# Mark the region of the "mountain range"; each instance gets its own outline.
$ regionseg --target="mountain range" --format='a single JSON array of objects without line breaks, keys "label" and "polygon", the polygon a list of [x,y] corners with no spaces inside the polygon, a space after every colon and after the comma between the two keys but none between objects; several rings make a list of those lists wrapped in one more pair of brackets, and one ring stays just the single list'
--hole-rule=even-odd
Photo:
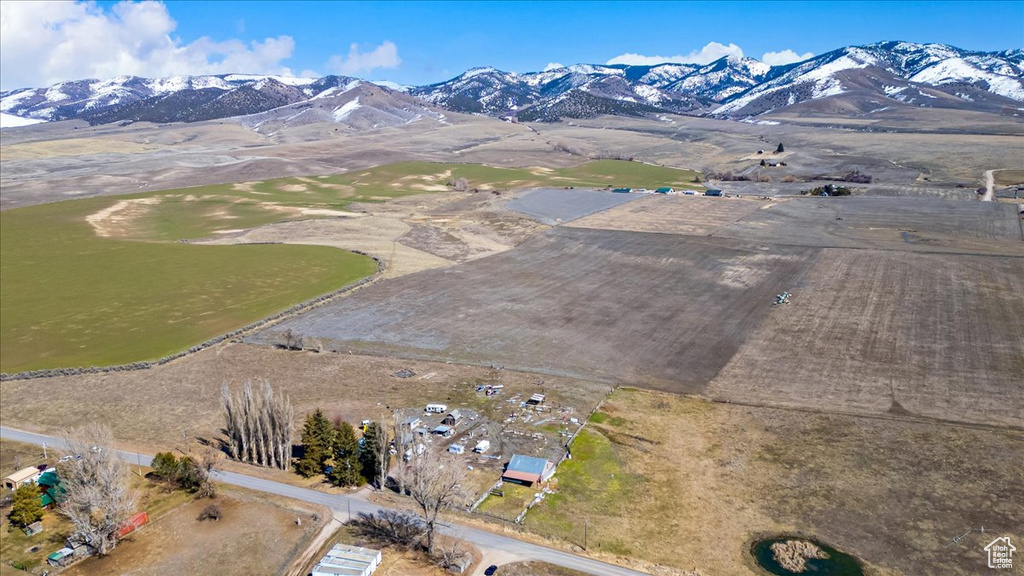
[{"label": "mountain range", "polygon": [[705,65],[669,63],[648,66],[580,64],[523,74],[487,67],[475,68],[445,82],[414,87],[372,83],[345,76],[306,78],[236,74],[150,79],[126,76],[111,79],[62,82],[49,87],[11,90],[0,93],[0,109],[8,125],[79,118],[94,124],[137,122],[191,122],[241,116],[254,129],[277,122],[336,122],[362,129],[402,124],[426,118],[444,122],[444,110],[528,121],[554,121],[607,114],[639,116],[672,113],[743,119],[778,112],[862,115],[899,107],[949,108],[1018,115],[1024,108],[1024,49],[980,53],[941,44],[882,42],[837,49],[794,64],[771,66],[752,58],[728,56]]}]

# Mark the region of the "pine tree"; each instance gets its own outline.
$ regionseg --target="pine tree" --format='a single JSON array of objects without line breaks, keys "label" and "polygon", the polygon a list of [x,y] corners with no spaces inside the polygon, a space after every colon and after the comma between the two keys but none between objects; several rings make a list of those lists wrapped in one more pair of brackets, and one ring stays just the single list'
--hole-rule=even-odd
[{"label": "pine tree", "polygon": [[296,471],[303,476],[308,477],[324,472],[325,463],[332,455],[335,431],[330,422],[324,415],[320,408],[307,415],[301,436],[303,448],[303,454],[296,464]]},{"label": "pine tree", "polygon": [[348,422],[340,421],[335,428],[335,441],[333,453],[333,466],[328,478],[333,484],[340,486],[355,486],[363,483],[361,468],[359,444],[354,429]]},{"label": "pine tree", "polygon": [[777,148],[776,153],[783,153],[784,151],[784,147],[782,143],[780,143]]},{"label": "pine tree", "polygon": [[13,493],[12,509],[8,516],[12,524],[20,527],[24,527],[42,519],[43,515],[43,510],[39,488],[35,483],[26,483]]}]

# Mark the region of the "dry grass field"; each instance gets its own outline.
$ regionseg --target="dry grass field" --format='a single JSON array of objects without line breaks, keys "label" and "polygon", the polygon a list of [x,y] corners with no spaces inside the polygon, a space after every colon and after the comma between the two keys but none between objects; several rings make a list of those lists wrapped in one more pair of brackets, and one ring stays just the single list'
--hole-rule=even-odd
[{"label": "dry grass field", "polygon": [[727,401],[841,411],[887,412],[986,424],[1024,426],[1024,301],[1024,258],[862,250],[824,249],[803,281],[790,287],[794,295],[790,305],[776,306],[707,389],[711,397]]},{"label": "dry grass field", "polygon": [[[430,402],[444,402],[454,407],[465,406],[500,419],[507,413],[505,401],[514,394],[531,394],[543,389],[551,405],[573,406],[584,417],[609,390],[608,386],[569,379],[473,366],[352,355],[286,351],[242,344],[225,344],[150,370],[4,382],[0,390],[0,418],[5,426],[54,432],[90,421],[107,422],[126,447],[154,452],[181,446],[183,433],[189,440],[218,438],[223,424],[220,403],[220,387],[225,382],[236,388],[247,380],[265,379],[288,394],[299,416],[320,406],[329,417],[338,416],[350,422],[377,418],[392,408],[421,407]],[[478,381],[505,384],[503,393],[488,399],[474,390]],[[396,371],[407,368],[416,372],[416,376],[404,380],[393,376]]]},{"label": "dry grass field", "polygon": [[286,329],[317,340],[330,350],[491,365],[500,364],[519,370],[579,377],[591,380],[629,382],[674,391],[697,392],[716,375],[743,341],[745,334],[769,312],[774,295],[789,286],[813,260],[815,249],[777,247],[667,235],[557,227],[511,251],[449,268],[383,281],[348,297],[295,317],[246,338],[249,342],[276,343]]},{"label": "dry grass field", "polygon": [[[558,492],[528,514],[525,528],[576,550],[583,544],[583,522],[588,526],[588,549],[599,556],[636,558],[709,576],[756,574],[747,549],[758,534],[805,533],[855,555],[868,565],[870,574],[978,574],[986,568],[983,548],[993,534],[1023,537],[1024,506],[1009,495],[1024,491],[1024,479],[1015,463],[1024,458],[1024,438],[1019,431],[1000,431],[883,419],[720,404],[675,395],[626,388],[616,391],[603,405],[568,461],[557,472]],[[984,537],[976,531],[957,545],[949,545],[953,538],[984,524]]]}]

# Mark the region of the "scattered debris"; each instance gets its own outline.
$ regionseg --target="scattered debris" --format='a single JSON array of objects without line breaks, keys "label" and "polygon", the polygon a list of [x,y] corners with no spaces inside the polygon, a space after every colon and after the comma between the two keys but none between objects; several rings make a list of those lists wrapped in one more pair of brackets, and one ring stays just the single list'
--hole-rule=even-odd
[{"label": "scattered debris", "polygon": [[414,376],[417,374],[413,370],[409,369],[403,369],[393,373],[393,376],[403,379],[409,378]]}]

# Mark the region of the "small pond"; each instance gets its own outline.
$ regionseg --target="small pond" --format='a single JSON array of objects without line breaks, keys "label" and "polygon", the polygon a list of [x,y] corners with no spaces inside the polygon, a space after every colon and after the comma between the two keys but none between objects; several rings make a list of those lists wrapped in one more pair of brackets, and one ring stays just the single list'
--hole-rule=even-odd
[{"label": "small pond", "polygon": [[[853,557],[815,540],[793,536],[781,536],[756,541],[751,548],[751,552],[758,566],[771,574],[778,576],[792,576],[798,574],[813,576],[863,576],[864,572],[859,561]],[[777,561],[771,546],[776,543],[786,543],[792,541],[811,543],[826,554],[828,558],[803,557],[804,565],[803,571],[791,571]]]}]

